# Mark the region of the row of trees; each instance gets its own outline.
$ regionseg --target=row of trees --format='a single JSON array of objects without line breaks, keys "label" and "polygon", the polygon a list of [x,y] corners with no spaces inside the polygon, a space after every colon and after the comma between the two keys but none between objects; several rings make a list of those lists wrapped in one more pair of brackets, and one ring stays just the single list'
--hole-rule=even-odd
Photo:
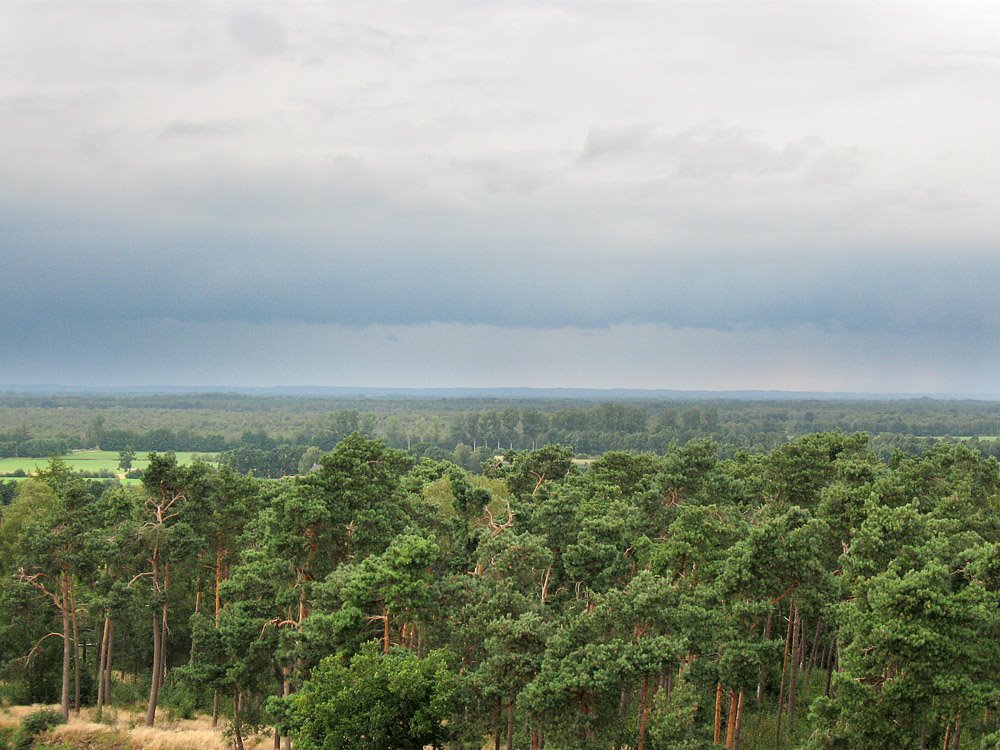
[{"label": "row of trees", "polygon": [[0,654],[8,697],[27,702],[59,697],[64,711],[144,696],[150,725],[162,703],[230,722],[238,748],[247,732],[270,725],[276,741],[299,748],[562,748],[755,748],[866,749],[998,747],[1000,733],[1000,465],[960,445],[941,445],[923,455],[879,459],[864,434],[811,434],[773,450],[721,458],[712,442],[694,440],[663,455],[609,452],[582,470],[562,446],[507,452],[475,476],[448,461],[421,460],[356,434],[345,437],[305,476],[269,482],[201,464],[180,467],[171,455],[152,454],[140,488],[114,487],[98,497],[56,460],[39,478],[25,481],[0,520],[0,559],[7,575],[0,590]]},{"label": "row of trees", "polygon": [[271,451],[281,445],[312,446],[328,452],[345,436],[354,432],[383,439],[389,446],[424,453],[430,446],[451,453],[460,443],[475,451],[484,446],[489,450],[530,449],[553,443],[572,445],[578,453],[595,455],[612,450],[664,452],[671,443],[712,436],[727,456],[741,449],[770,450],[796,435],[828,430],[863,431],[879,436],[877,448],[886,457],[897,446],[925,449],[932,438],[983,436],[976,448],[994,456],[1000,445],[1000,406],[995,402],[918,399],[902,401],[630,399],[610,402],[564,399],[440,398],[354,398],[255,397],[226,394],[193,395],[17,397],[0,395],[0,423],[23,426],[0,431],[0,455],[44,457],[72,448],[166,450],[216,453],[243,448]]}]

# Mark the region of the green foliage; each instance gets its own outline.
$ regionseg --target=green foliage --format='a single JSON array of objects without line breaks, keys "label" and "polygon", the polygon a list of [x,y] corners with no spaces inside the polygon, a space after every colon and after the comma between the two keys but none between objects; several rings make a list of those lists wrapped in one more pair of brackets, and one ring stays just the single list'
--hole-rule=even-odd
[{"label": "green foliage", "polygon": [[47,709],[41,709],[25,716],[18,728],[12,740],[12,750],[30,750],[34,745],[35,739],[42,733],[64,722],[63,714]]},{"label": "green foliage", "polygon": [[1000,730],[982,738],[980,746],[980,750],[1000,750]]},{"label": "green foliage", "polygon": [[442,748],[449,735],[448,723],[455,702],[456,680],[445,653],[433,650],[423,659],[406,650],[394,650],[388,655],[380,654],[377,644],[371,644],[346,662],[337,657],[328,657],[322,661],[300,693],[290,699],[292,734],[296,747],[307,750],[421,750],[426,747]]},{"label": "green foliage", "polygon": [[697,688],[685,681],[676,686],[669,696],[662,691],[655,700],[651,714],[649,728],[650,741],[649,746],[651,750],[708,750],[711,746],[711,737],[707,737]]},{"label": "green foliage", "polygon": [[[991,742],[1000,701],[1000,465],[966,446],[948,445],[883,462],[866,435],[811,434],[766,452],[734,452],[724,443],[728,413],[702,405],[657,415],[633,405],[619,409],[566,407],[565,413],[492,408],[454,419],[478,445],[499,439],[508,443],[478,477],[423,446],[421,461],[393,446],[437,430],[447,440],[448,421],[420,427],[401,409],[389,442],[369,438],[365,413],[336,413],[287,442],[252,425],[237,438],[245,450],[272,451],[291,444],[316,446],[307,474],[270,481],[160,452],[149,455],[142,485],[95,490],[59,460],[23,484],[0,518],[4,576],[0,581],[0,674],[8,700],[52,700],[60,693],[63,620],[61,604],[33,584],[71,587],[82,644],[101,644],[105,620],[114,627],[114,675],[136,673],[137,682],[113,685],[113,702],[133,700],[151,686],[151,624],[163,624],[166,675],[158,700],[169,718],[210,710],[215,695],[234,737],[268,722],[295,736],[298,747],[483,747],[493,741],[553,748],[705,748],[713,737],[718,693],[720,731],[740,724],[743,750],[773,747],[780,692],[783,744],[829,750],[937,747],[961,723],[965,748]],[[664,444],[661,455],[617,450],[585,463],[565,447],[512,448],[530,433],[543,442],[555,427],[583,436],[592,420],[620,430],[685,431],[689,439]],[[91,651],[81,680],[83,703],[93,701]],[[107,446],[108,424],[87,423]],[[743,695],[741,719],[728,710]]]}]

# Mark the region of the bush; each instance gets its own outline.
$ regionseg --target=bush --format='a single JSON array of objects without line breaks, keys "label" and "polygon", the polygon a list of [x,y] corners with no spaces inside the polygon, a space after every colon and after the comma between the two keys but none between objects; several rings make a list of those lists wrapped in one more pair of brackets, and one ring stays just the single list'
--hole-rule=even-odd
[{"label": "bush", "polygon": [[101,469],[99,470],[78,471],[77,475],[85,478],[98,479],[96,478],[105,479],[114,478],[117,476],[109,470],[105,469]]},{"label": "bush", "polygon": [[170,720],[181,719],[189,719],[193,717],[199,706],[199,697],[195,688],[187,683],[170,680],[163,685],[160,694],[160,703]]},{"label": "bush", "polygon": [[13,737],[12,750],[30,750],[34,745],[35,738],[40,734],[65,721],[61,713],[48,709],[42,709],[26,716]]},{"label": "bush", "polygon": [[[0,707],[7,706],[30,704],[29,696],[29,687],[26,679],[22,677],[18,677],[10,680],[0,681]],[[0,743],[0,750],[4,749],[4,745]]]},{"label": "bush", "polygon": [[395,649],[387,655],[381,654],[376,643],[370,643],[347,663],[334,656],[323,659],[299,694],[284,699],[291,711],[283,714],[273,700],[269,705],[271,712],[278,715],[281,724],[290,723],[295,746],[301,750],[361,750],[374,747],[402,750],[420,750],[426,746],[441,747],[447,739],[457,692],[455,677],[444,652],[433,651],[423,658],[403,649]]}]

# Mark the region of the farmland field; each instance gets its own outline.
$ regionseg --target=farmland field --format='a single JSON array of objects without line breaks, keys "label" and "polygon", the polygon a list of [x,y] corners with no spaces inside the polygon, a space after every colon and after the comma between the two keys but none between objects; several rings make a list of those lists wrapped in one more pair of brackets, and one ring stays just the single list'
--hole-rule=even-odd
[{"label": "farmland field", "polygon": [[[119,455],[116,451],[78,450],[59,456],[72,470],[82,472],[95,472],[108,471],[115,474],[121,473],[118,467]],[[27,474],[31,474],[48,463],[48,458],[26,457],[17,457],[13,458],[0,458],[0,476],[8,476],[19,470]],[[218,458],[217,454],[202,454],[190,452],[177,452],[176,456],[180,464],[187,464],[196,460],[212,459],[208,463],[216,463]],[[137,453],[132,465],[133,469],[143,469],[149,464],[145,454]]]}]

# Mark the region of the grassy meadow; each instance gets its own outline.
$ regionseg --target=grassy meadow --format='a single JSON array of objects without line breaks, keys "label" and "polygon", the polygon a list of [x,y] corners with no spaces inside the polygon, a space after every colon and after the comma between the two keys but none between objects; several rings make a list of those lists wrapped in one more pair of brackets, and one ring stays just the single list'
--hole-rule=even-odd
[{"label": "grassy meadow", "polygon": [[[117,451],[83,450],[76,450],[59,457],[74,471],[89,473],[105,471],[118,475],[123,474],[118,467],[119,455]],[[48,458],[26,457],[17,457],[13,458],[0,458],[0,477],[6,478],[18,471],[22,471],[29,476],[48,464]],[[177,452],[176,456],[180,464],[187,464],[197,460],[206,460],[210,463],[216,463],[218,458],[217,454],[202,454],[190,452]],[[137,453],[132,463],[132,469],[144,469],[149,464],[146,454]]]}]

